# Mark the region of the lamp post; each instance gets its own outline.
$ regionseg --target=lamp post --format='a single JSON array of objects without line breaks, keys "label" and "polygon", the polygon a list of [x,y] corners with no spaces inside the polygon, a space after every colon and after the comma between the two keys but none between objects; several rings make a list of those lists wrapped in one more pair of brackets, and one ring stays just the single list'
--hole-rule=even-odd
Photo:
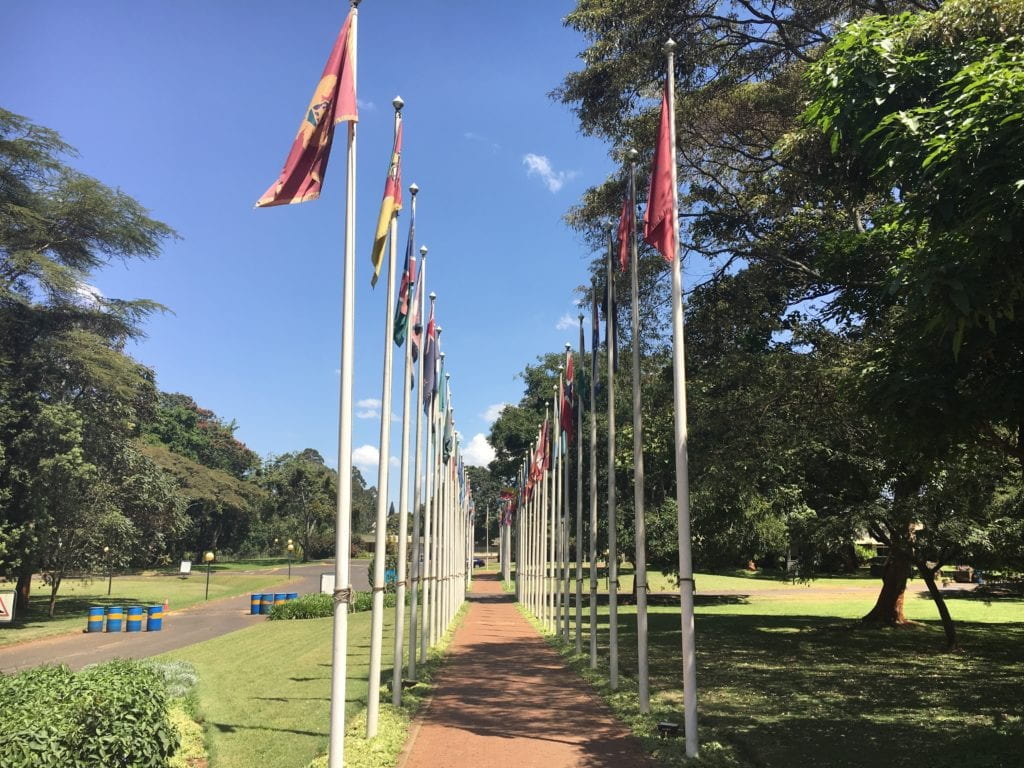
[{"label": "lamp post", "polygon": [[288,540],[287,546],[288,564],[288,578],[290,581],[291,575],[291,568],[292,560],[294,549],[294,545],[292,540]]},{"label": "lamp post", "polygon": [[208,599],[209,591],[209,585],[212,562],[215,558],[213,551],[207,551],[204,555],[204,560],[207,565],[206,592],[204,599]]},{"label": "lamp post", "polygon": [[112,566],[110,558],[110,546],[104,546],[103,549],[107,562],[108,568],[108,596],[112,595],[111,594],[112,586]]}]

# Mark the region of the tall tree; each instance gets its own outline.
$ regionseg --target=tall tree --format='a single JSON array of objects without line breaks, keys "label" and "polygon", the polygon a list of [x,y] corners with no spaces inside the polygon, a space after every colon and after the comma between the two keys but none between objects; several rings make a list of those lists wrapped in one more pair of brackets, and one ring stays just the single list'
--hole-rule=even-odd
[{"label": "tall tree", "polygon": [[109,503],[131,480],[131,461],[125,461],[139,426],[154,405],[153,373],[122,353],[126,340],[141,335],[140,322],[159,305],[143,300],[128,301],[104,297],[87,283],[92,272],[114,260],[156,257],[162,241],[175,235],[167,225],[155,220],[132,198],[72,169],[65,161],[75,153],[55,132],[0,108],[0,465],[0,514],[9,526],[18,557],[0,564],[4,571],[17,576],[21,605],[28,605],[32,572],[45,565],[58,575],[71,563],[60,553],[68,540],[55,532],[74,530],[85,517],[97,523],[94,531],[116,526]]}]

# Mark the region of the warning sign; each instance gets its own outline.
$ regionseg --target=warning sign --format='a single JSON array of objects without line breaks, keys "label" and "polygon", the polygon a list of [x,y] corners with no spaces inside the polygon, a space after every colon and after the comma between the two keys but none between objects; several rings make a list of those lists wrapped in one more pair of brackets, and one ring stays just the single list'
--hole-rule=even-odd
[{"label": "warning sign", "polygon": [[0,591],[0,623],[9,623],[13,621],[16,595],[15,591]]}]

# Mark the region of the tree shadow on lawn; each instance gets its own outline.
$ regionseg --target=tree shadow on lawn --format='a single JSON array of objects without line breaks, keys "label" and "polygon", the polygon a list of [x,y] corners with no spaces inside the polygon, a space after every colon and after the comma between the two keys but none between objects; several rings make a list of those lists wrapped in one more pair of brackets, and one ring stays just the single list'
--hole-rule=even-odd
[{"label": "tree shadow on lawn", "polygon": [[[959,623],[965,654],[941,653],[943,632],[938,622],[925,623],[915,631],[857,629],[832,617],[704,614],[696,617],[699,700],[704,739],[733,743],[755,766],[801,764],[808,754],[818,756],[817,764],[833,766],[919,765],[925,755],[930,766],[999,766],[1015,764],[1024,749],[1024,730],[1019,682],[1024,672],[1024,624]],[[668,692],[682,721],[679,614],[660,612],[649,615],[652,692]],[[636,653],[635,618],[626,615],[620,625],[620,667],[626,677],[635,677]]]},{"label": "tree shadow on lawn", "polygon": [[114,596],[91,597],[58,596],[53,617],[48,616],[49,604],[49,597],[40,595],[31,597],[27,611],[19,611],[18,617],[11,623],[3,626],[5,630],[10,629],[14,630],[38,627],[54,622],[75,618],[81,618],[83,632],[86,628],[89,608],[94,607],[108,608],[114,606],[126,608],[132,606],[147,606],[156,604]]}]

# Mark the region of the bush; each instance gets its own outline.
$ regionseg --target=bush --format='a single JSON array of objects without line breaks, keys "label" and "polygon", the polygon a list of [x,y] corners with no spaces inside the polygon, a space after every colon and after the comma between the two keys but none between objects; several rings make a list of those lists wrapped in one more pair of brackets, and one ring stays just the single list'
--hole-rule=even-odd
[{"label": "bush", "polygon": [[269,614],[269,620],[309,619],[329,617],[333,616],[333,595],[316,593],[302,596],[297,599],[273,605]]},{"label": "bush", "polygon": [[0,741],[0,764],[6,768],[107,768],[111,766],[131,766],[135,768],[165,768],[178,746],[178,736],[168,718],[168,704],[163,679],[151,666],[135,661],[116,661],[84,669],[76,674],[65,666],[44,666],[12,675],[0,675],[0,722],[4,724],[5,738]]},{"label": "bush", "polygon": [[[325,618],[333,616],[333,599],[331,595],[325,594],[309,594],[287,602],[273,605],[268,618],[274,620]],[[372,592],[356,592],[353,596],[350,612],[365,612],[372,610]],[[384,607],[393,608],[396,604],[396,595],[392,592],[386,592],[384,598]]]}]

